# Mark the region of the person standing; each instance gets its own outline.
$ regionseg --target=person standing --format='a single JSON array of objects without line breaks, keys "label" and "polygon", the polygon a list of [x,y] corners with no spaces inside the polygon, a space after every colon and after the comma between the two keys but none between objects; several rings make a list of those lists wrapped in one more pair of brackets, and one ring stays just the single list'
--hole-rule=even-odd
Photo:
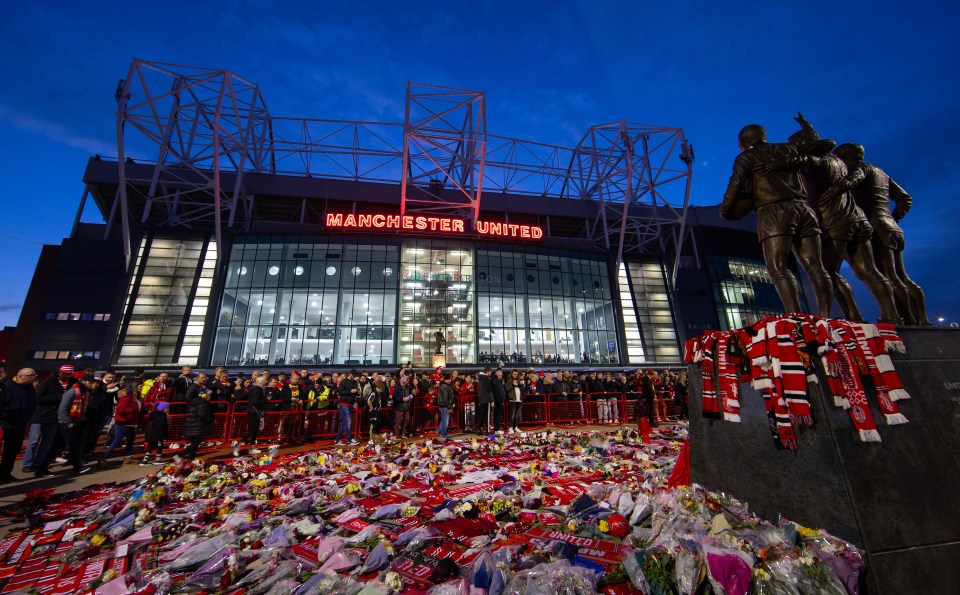
[{"label": "person standing", "polygon": [[642,377],[641,392],[641,396],[644,402],[646,415],[652,428],[656,426],[654,407],[656,396],[655,378],[656,373],[651,369]]},{"label": "person standing", "polygon": [[234,385],[230,380],[227,368],[219,367],[215,370],[214,378],[208,380],[208,386],[211,391],[210,403],[212,407],[221,412],[227,412],[233,399]]},{"label": "person standing", "polygon": [[149,409],[153,407],[158,402],[162,401],[169,402],[174,394],[174,390],[169,378],[169,375],[165,372],[160,372],[150,386],[142,403]]},{"label": "person standing", "polygon": [[459,389],[459,397],[464,409],[464,431],[473,433],[475,424],[477,407],[476,402],[477,393],[475,383],[470,375],[466,375]]},{"label": "person standing", "polygon": [[[409,382],[398,382],[397,379],[391,379],[391,384],[389,388],[391,397],[391,402],[394,414],[393,438],[398,440],[402,438],[404,430],[409,424],[411,411],[412,395],[409,391]],[[407,377],[407,370],[401,370],[401,380]]]},{"label": "person standing", "polygon": [[293,370],[290,379],[284,383],[279,392],[280,409],[284,412],[281,419],[279,432],[281,440],[290,444],[296,443],[299,435],[298,430],[299,411],[302,398],[306,396],[304,389],[305,385],[297,370]]},{"label": "person standing", "polygon": [[168,401],[158,401],[155,405],[153,410],[149,412],[147,420],[148,424],[145,435],[146,443],[146,448],[144,456],[140,463],[140,466],[146,466],[151,464],[150,455],[154,454],[153,465],[163,465],[162,455],[163,443],[168,435],[168,424],[167,411],[170,405]]},{"label": "person standing", "polygon": [[338,410],[339,416],[338,429],[336,437],[336,445],[342,445],[347,441],[351,445],[356,445],[360,443],[352,437],[351,423],[352,418],[360,392],[360,387],[357,379],[358,373],[355,369],[350,371],[349,375],[340,381],[338,388]]},{"label": "person standing", "polygon": [[489,420],[490,410],[494,400],[493,386],[492,381],[491,369],[488,365],[482,372],[478,374],[478,398],[477,423],[476,428],[478,433],[486,435],[489,431]]},{"label": "person standing", "polygon": [[115,404],[115,397],[119,388],[114,371],[108,371],[99,379],[97,389],[91,392],[86,414],[86,422],[82,439],[82,459],[85,464],[92,460],[101,433],[113,417]]},{"label": "person standing", "polygon": [[172,413],[182,413],[187,409],[184,404],[187,400],[186,392],[195,381],[191,366],[187,365],[182,367],[180,376],[173,381],[173,395],[171,400],[175,403],[170,411]]},{"label": "person standing", "polygon": [[[268,379],[265,374],[256,378],[249,388],[247,395],[248,431],[243,441],[248,445],[248,454],[255,455],[262,452],[255,447],[268,404],[268,399],[264,389]],[[235,440],[232,444],[232,453],[234,457],[239,457],[239,446],[240,442]]]},{"label": "person standing", "polygon": [[35,389],[33,384],[37,375],[34,369],[25,368],[20,370],[13,379],[4,380],[0,397],[0,425],[3,431],[3,452],[0,458],[0,484],[8,483],[19,479],[12,475],[16,457],[23,443],[25,432],[34,412],[36,405],[36,398]]},{"label": "person standing", "polygon": [[504,433],[500,426],[503,422],[503,410],[507,397],[502,368],[498,368],[494,373],[491,383],[493,391],[493,417],[492,424],[494,433]]},{"label": "person standing", "polygon": [[186,395],[187,403],[187,413],[184,424],[184,436],[190,440],[181,457],[174,457],[174,462],[179,465],[183,460],[192,460],[195,456],[203,439],[210,431],[215,420],[213,408],[210,402],[212,395],[212,390],[206,386],[207,376],[203,373],[199,373],[193,383],[188,387]]},{"label": "person standing", "polygon": [[508,418],[506,424],[508,433],[519,433],[518,424],[522,403],[522,397],[524,390],[523,382],[517,370],[513,370],[505,383],[505,388],[508,404]]},{"label": "person standing", "polygon": [[448,432],[450,417],[450,411],[455,407],[456,401],[456,397],[452,387],[450,377],[444,377],[438,388],[437,405],[440,415],[440,420],[438,430],[441,440],[448,441]]},{"label": "person standing", "polygon": [[688,419],[688,393],[686,373],[685,371],[674,377],[674,387],[673,396],[676,405],[680,407],[680,418],[684,420]]},{"label": "person standing", "polygon": [[61,432],[68,448],[68,461],[72,466],[74,476],[88,472],[92,469],[82,465],[82,440],[87,422],[87,410],[91,393],[99,388],[99,383],[92,374],[85,374],[75,385],[63,393],[58,411],[58,420]]},{"label": "person standing", "polygon": [[57,414],[63,393],[69,388],[75,370],[72,364],[62,364],[56,374],[50,374],[36,389],[36,407],[32,417],[26,451],[22,464],[24,473],[34,473],[35,477],[45,477],[53,475],[49,470],[47,458],[54,449],[54,443],[58,442],[62,445],[58,432],[59,428]]},{"label": "person standing", "polygon": [[387,390],[385,384],[378,379],[373,385],[372,391],[366,400],[366,404],[369,412],[369,440],[368,444],[374,445],[374,438],[377,434],[379,430],[381,409],[383,405],[385,397],[387,396]]}]

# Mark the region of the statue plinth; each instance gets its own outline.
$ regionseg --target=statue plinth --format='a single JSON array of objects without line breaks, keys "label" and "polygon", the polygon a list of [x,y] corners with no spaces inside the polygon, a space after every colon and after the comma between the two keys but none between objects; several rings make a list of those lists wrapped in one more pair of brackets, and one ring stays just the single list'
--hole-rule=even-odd
[{"label": "statue plinth", "polygon": [[439,367],[446,367],[446,358],[444,354],[440,353],[441,354],[434,354],[432,357],[432,365],[434,368]]},{"label": "statue plinth", "polygon": [[912,398],[898,403],[909,424],[886,425],[873,397],[870,403],[883,442],[865,444],[858,439],[846,411],[835,406],[821,383],[809,387],[815,425],[800,432],[798,452],[774,449],[761,393],[746,384],[741,385],[740,423],[708,421],[702,417],[701,371],[695,368],[690,375],[690,480],[713,490],[726,492],[750,504],[750,509],[769,519],[779,514],[809,527],[820,527],[865,549],[868,555],[866,593],[882,595],[911,592],[951,592],[960,580],[960,565],[950,562],[960,559],[960,515],[956,515],[956,494],[960,493],[960,463],[955,454],[960,434],[960,332],[948,328],[897,328],[906,345],[907,354],[890,354],[900,379]]}]

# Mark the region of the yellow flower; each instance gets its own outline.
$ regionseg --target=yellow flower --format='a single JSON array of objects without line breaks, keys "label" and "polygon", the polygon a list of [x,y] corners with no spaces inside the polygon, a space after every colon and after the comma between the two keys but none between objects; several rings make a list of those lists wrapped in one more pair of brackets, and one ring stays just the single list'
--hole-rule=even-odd
[{"label": "yellow flower", "polygon": [[797,530],[800,535],[806,538],[817,536],[819,532],[801,525],[797,525]]},{"label": "yellow flower", "polygon": [[598,525],[598,528],[600,532],[604,533],[608,533],[610,528],[609,523],[607,520],[601,520]]},{"label": "yellow flower", "polygon": [[99,534],[94,536],[91,540],[91,544],[97,547],[102,546],[107,540],[106,536],[102,534]]}]

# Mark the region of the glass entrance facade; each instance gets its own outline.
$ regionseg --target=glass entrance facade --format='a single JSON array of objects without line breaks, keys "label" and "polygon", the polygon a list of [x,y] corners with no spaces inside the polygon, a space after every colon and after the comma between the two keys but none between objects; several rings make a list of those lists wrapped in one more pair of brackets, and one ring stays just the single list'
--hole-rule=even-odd
[{"label": "glass entrance facade", "polygon": [[418,366],[429,366],[437,350],[445,356],[448,365],[505,363],[537,365],[637,363],[633,351],[639,349],[640,361],[676,360],[678,353],[668,302],[652,303],[665,292],[661,265],[628,265],[632,291],[627,333],[631,357],[621,362],[614,298],[624,300],[623,291],[615,292],[603,256],[544,249],[535,250],[434,239],[387,239],[385,243],[371,244],[372,238],[338,238],[338,243],[318,241],[314,236],[241,236],[235,240],[227,268],[210,365],[245,366],[393,365],[409,361]]}]

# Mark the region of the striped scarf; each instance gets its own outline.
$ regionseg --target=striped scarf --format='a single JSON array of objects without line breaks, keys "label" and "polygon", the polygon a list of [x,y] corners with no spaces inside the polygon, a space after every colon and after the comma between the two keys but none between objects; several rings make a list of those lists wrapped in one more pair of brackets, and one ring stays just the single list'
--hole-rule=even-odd
[{"label": "striped scarf", "polygon": [[708,331],[703,334],[701,362],[703,383],[702,398],[702,416],[711,419],[718,419],[722,417],[715,387],[715,379],[716,367],[714,358],[716,346],[721,333],[713,331]]},{"label": "striped scarf", "polygon": [[[886,419],[888,425],[897,425],[909,422],[900,412],[889,391],[886,383],[889,376],[893,376],[899,386],[899,379],[894,370],[890,358],[885,352],[885,343],[876,326],[872,324],[850,324],[863,358],[866,363],[873,381],[879,406]],[[901,387],[900,392],[906,394]]]},{"label": "striped scarf", "polygon": [[717,370],[719,382],[720,405],[724,421],[740,422],[739,382],[737,365],[739,360],[731,351],[735,342],[733,340],[733,333],[727,332],[721,334],[717,346]]},{"label": "striped scarf", "polygon": [[853,356],[858,350],[858,345],[854,333],[850,327],[856,324],[843,320],[831,320],[831,326],[836,333],[835,349],[838,355],[839,377],[848,412],[860,439],[864,442],[880,442],[881,439],[867,401],[865,391],[858,375]]},{"label": "striped scarf", "polygon": [[892,361],[887,353],[889,351],[895,351],[899,353],[905,353],[906,349],[902,339],[897,335],[894,325],[887,323],[873,325],[878,332],[878,337],[871,337],[872,350],[875,355],[880,373],[883,377],[883,384],[886,388],[891,401],[911,398],[904,388],[899,377],[894,368]]},{"label": "striped scarf", "polygon": [[807,396],[807,373],[797,341],[806,346],[803,336],[802,327],[795,319],[781,319],[775,323],[778,354],[776,365],[779,369],[780,387],[788,409],[791,421],[806,426],[813,426],[810,403]]}]

